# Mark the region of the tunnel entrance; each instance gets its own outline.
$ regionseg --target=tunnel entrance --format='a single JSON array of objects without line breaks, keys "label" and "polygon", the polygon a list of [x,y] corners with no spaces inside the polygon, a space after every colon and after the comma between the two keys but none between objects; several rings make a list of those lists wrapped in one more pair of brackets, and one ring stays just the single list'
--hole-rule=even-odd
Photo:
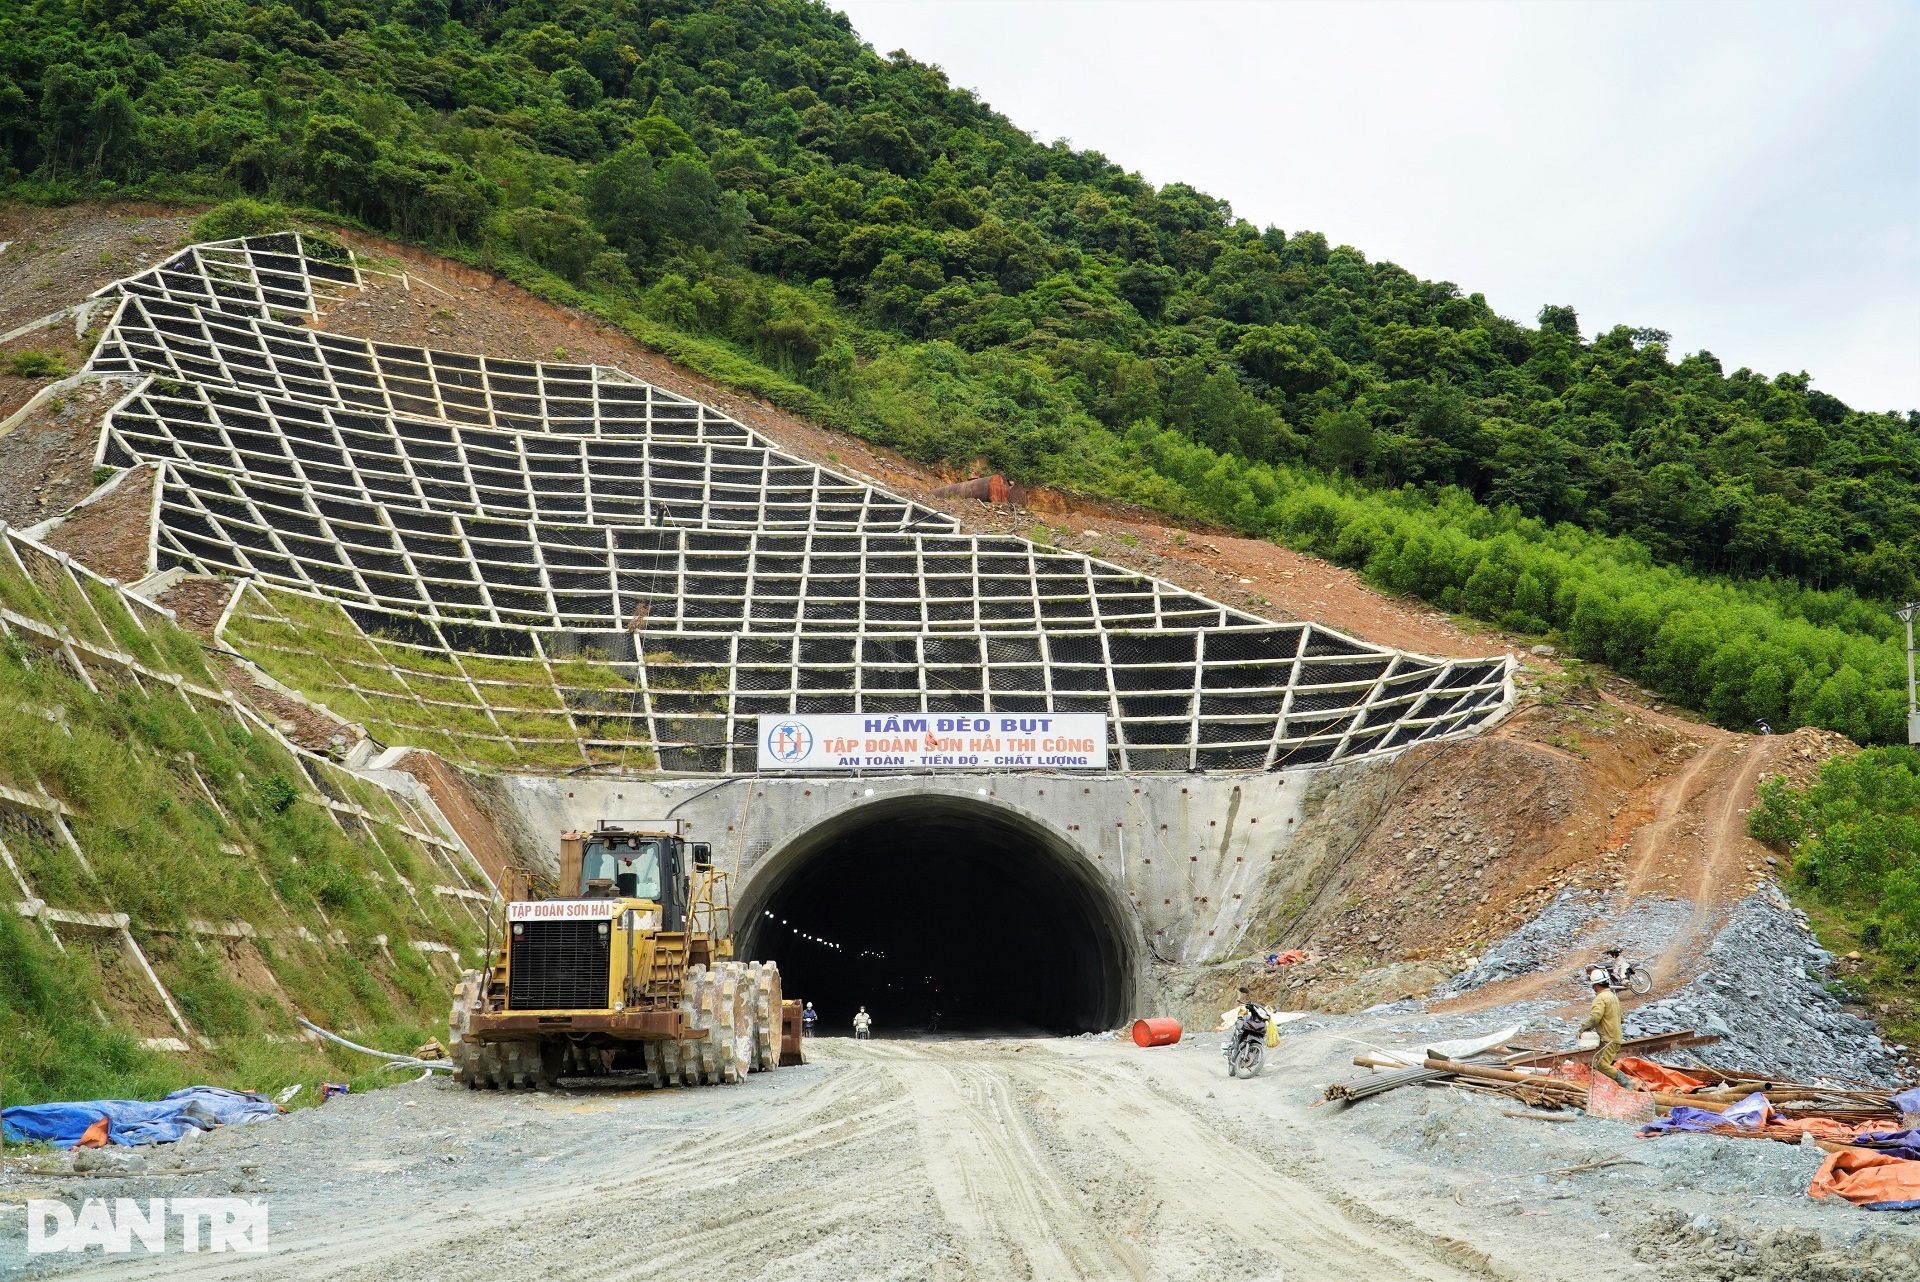
[{"label": "tunnel entrance", "polygon": [[949,796],[920,795],[872,803],[818,828],[774,855],[743,893],[736,912],[737,955],[780,963],[784,996],[813,1001],[825,1034],[849,1034],[856,1009],[864,1005],[873,1017],[876,1037],[920,1032],[1068,1034],[1114,1028],[1132,1014],[1136,928],[1130,911],[1082,855],[1038,822],[1010,811]]}]

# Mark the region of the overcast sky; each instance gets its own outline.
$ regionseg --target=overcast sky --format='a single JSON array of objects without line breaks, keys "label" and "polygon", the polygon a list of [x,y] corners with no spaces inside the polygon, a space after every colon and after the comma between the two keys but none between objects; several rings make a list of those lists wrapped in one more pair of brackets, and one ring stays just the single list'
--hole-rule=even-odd
[{"label": "overcast sky", "polygon": [[936,65],[1038,137],[1095,149],[1157,184],[1183,180],[1227,201],[1254,224],[1314,230],[1420,275],[1484,293],[1498,312],[1530,323],[1543,303],[1573,304],[1588,335],[1617,323],[1670,330],[1676,351],[1713,350],[1730,370],[1811,372],[1816,386],[1868,410],[1920,408],[1920,3],[1455,3],[1094,0],[838,0],[862,36],[882,53],[899,48]]}]

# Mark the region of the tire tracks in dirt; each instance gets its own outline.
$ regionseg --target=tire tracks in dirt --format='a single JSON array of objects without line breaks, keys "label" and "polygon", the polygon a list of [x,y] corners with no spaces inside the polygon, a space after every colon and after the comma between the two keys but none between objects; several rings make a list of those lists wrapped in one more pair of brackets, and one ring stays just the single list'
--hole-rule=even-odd
[{"label": "tire tracks in dirt", "polygon": [[[273,1279],[282,1282],[438,1277],[470,1282],[593,1282],[697,1276],[824,1282],[880,1276],[946,1282],[1193,1282],[1225,1276],[1276,1282],[1343,1282],[1376,1277],[1447,1282],[1482,1276],[1412,1229],[1347,1205],[1287,1173],[1197,1103],[1157,1087],[1130,1064],[1095,1062],[1046,1042],[832,1043],[803,1082],[784,1072],[730,1089],[642,1092],[586,1088],[533,1097],[424,1090],[405,1114],[368,1112],[351,1128],[319,1118],[288,1169],[273,1172],[274,1236],[268,1256],[186,1255],[86,1261],[90,1277]],[[437,1150],[400,1151],[393,1132],[410,1123],[431,1131],[460,1123],[485,1133],[451,1185]]]},{"label": "tire tracks in dirt", "polygon": [[1350,1282],[1358,1278],[1449,1279],[1477,1276],[1450,1262],[1416,1236],[1360,1220],[1306,1182],[1279,1169],[1234,1134],[1208,1121],[1178,1096],[1158,1089],[1121,1065],[1074,1063],[1050,1057],[1035,1087],[1036,1097],[1074,1151],[1098,1147],[1108,1160],[1125,1165],[1142,1189],[1142,1201],[1158,1207],[1151,1221],[1168,1225],[1188,1246],[1222,1247],[1249,1267],[1263,1256],[1275,1258],[1289,1282]]},{"label": "tire tracks in dirt", "polygon": [[1040,1278],[1133,1278],[1143,1282],[1154,1276],[1138,1251],[1109,1237],[1062,1186],[1015,1111],[999,1068],[948,1062],[927,1056],[889,1060],[887,1070],[904,1087],[917,1115],[921,1149],[945,1218],[958,1235],[978,1277],[985,1280]]},{"label": "tire tracks in dirt", "polygon": [[[1351,1282],[1355,1278],[1461,1279],[1474,1275],[1376,1225],[1361,1222],[1304,1182],[1283,1172],[1175,1099],[1116,1067],[1086,1065],[1036,1047],[1018,1054],[916,1047],[920,1055],[887,1064],[923,1111],[928,1147],[954,1173],[943,1201],[983,1278],[1149,1278],[1217,1277],[1223,1264],[1236,1276],[1286,1278],[1291,1282]],[[1106,1208],[1106,1216],[1071,1188],[1095,1171],[1128,1196]]]},{"label": "tire tracks in dirt", "polygon": [[1531,974],[1489,984],[1470,995],[1436,1006],[1436,1010],[1464,1012],[1543,998],[1578,1002],[1568,977],[1578,965],[1595,959],[1611,944],[1617,919],[1648,897],[1679,898],[1691,906],[1683,923],[1669,933],[1655,956],[1648,959],[1655,985],[1647,997],[1626,997],[1628,1008],[1675,991],[1691,978],[1686,967],[1706,947],[1723,915],[1752,889],[1742,856],[1759,848],[1746,834],[1745,817],[1761,775],[1778,756],[1778,741],[1772,737],[1736,734],[1609,699],[1637,718],[1663,723],[1699,742],[1700,748],[1679,771],[1647,781],[1620,806],[1621,811],[1648,815],[1614,849],[1631,851],[1623,882],[1607,896],[1605,909],[1575,937],[1560,960]]},{"label": "tire tracks in dirt", "polygon": [[[1759,846],[1746,834],[1745,813],[1756,793],[1759,774],[1773,761],[1773,742],[1767,737],[1756,737],[1744,743],[1722,743],[1712,751],[1721,759],[1718,777],[1701,788],[1695,797],[1703,819],[1686,894],[1694,906],[1687,922],[1652,964],[1657,988],[1662,994],[1681,985],[1675,981],[1689,955],[1705,949],[1713,928],[1728,909],[1748,891],[1743,875],[1742,852]],[[1658,852],[1649,852],[1641,858],[1639,871],[1651,872]]]},{"label": "tire tracks in dirt", "polygon": [[[833,1223],[868,1215],[878,1220],[903,1201],[908,1173],[889,1173],[877,1159],[885,1138],[911,1123],[896,1089],[874,1069],[853,1064],[788,1096],[742,1100],[731,1090],[633,1093],[647,1102],[711,1104],[714,1116],[691,1128],[663,1130],[648,1144],[582,1134],[548,1154],[506,1166],[481,1189],[366,1213],[304,1209],[292,1233],[278,1229],[268,1258],[197,1259],[182,1255],[140,1262],[140,1277],[270,1278],[296,1282],[369,1278],[457,1277],[466,1282],[517,1281],[533,1274],[555,1279],[678,1277],[724,1265],[726,1276],[831,1277],[832,1272],[765,1272],[762,1268],[795,1222]],[[487,1107],[495,1095],[456,1096],[456,1106]],[[605,1249],[577,1249],[596,1240],[606,1241]]]}]

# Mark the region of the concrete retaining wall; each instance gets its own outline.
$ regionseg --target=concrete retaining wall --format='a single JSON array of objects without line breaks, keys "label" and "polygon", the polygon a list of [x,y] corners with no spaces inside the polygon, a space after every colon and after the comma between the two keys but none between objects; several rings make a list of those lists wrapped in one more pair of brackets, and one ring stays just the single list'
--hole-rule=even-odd
[{"label": "concrete retaining wall", "polygon": [[1356,767],[1239,776],[1008,775],[866,778],[735,778],[717,782],[695,780],[613,781],[524,776],[502,778],[494,794],[523,830],[523,850],[538,850],[550,867],[561,831],[590,828],[600,820],[683,820],[690,840],[711,842],[719,867],[738,870],[734,903],[750,909],[767,892],[757,884],[776,878],[782,866],[867,823],[901,814],[904,805],[982,816],[1033,833],[1036,857],[1080,860],[1140,931],[1141,954],[1192,965],[1244,953],[1251,910],[1270,872],[1289,873],[1294,834],[1308,825],[1311,796],[1327,795],[1332,778]]}]

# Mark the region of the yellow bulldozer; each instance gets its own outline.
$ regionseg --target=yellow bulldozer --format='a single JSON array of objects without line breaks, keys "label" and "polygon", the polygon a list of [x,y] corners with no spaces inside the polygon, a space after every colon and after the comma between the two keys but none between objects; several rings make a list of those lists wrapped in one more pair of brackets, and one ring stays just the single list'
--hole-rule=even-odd
[{"label": "yellow bulldozer", "polygon": [[723,1083],[799,1058],[798,1013],[783,1002],[775,964],[733,961],[729,877],[714,867],[709,845],[686,841],[678,823],[601,822],[591,831],[562,834],[557,880],[521,867],[507,869],[487,942],[488,969],[467,972],[457,986],[449,1023],[454,1079],[473,1088],[513,1089],[546,1086],[562,1075],[642,1071],[652,1086]]}]

